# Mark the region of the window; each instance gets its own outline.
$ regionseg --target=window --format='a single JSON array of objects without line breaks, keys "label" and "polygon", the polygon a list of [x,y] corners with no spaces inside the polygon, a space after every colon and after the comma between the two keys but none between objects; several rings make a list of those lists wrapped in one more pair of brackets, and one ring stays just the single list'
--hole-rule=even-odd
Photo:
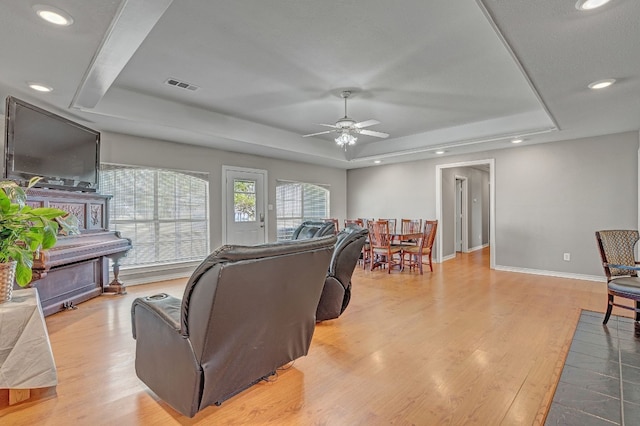
[{"label": "window", "polygon": [[276,181],[276,206],[277,240],[289,240],[296,228],[303,222],[307,220],[319,220],[329,217],[329,198],[330,192],[328,186],[296,182]]},{"label": "window", "polygon": [[235,222],[256,222],[256,181],[252,180],[246,180],[234,179],[234,206]]},{"label": "window", "polygon": [[208,175],[204,173],[186,172],[119,165],[101,164],[100,187],[102,193],[112,195],[109,208],[110,229],[120,231],[121,235],[131,239],[133,247],[125,258],[120,261],[121,266],[148,266],[195,261],[200,261],[209,254],[208,208]]}]

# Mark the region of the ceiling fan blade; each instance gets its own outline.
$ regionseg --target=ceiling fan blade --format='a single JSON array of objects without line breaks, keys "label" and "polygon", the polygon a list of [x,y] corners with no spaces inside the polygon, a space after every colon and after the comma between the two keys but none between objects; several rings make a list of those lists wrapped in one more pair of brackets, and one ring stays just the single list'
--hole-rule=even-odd
[{"label": "ceiling fan blade", "polygon": [[328,131],[324,131],[310,134],[302,135],[302,137],[307,137],[319,135],[323,134],[327,134],[335,131],[333,130],[326,130]]},{"label": "ceiling fan blade", "polygon": [[373,125],[380,124],[379,120],[371,119],[362,122],[356,123],[355,126],[357,128],[361,128],[368,127]]},{"label": "ceiling fan blade", "polygon": [[339,128],[335,125],[320,123],[314,123],[314,125],[324,126],[326,127]]},{"label": "ceiling fan blade", "polygon": [[374,131],[368,130],[362,130],[358,133],[365,135],[367,135],[381,138],[385,138],[389,137],[389,134],[381,132]]}]

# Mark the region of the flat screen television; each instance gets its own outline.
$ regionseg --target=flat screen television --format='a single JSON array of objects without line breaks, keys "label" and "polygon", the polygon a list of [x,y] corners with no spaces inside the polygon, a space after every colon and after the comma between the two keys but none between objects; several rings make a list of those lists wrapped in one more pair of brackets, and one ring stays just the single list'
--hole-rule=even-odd
[{"label": "flat screen television", "polygon": [[96,131],[23,101],[10,96],[6,99],[5,119],[5,151],[4,178],[24,182],[35,176],[43,177],[38,186],[43,187],[76,191],[94,192],[98,189],[99,177],[100,133]]}]

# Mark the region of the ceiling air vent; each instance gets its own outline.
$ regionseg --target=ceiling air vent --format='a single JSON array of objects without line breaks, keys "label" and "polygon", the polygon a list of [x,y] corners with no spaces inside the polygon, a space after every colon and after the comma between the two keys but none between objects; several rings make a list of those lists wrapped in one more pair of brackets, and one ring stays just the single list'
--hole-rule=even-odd
[{"label": "ceiling air vent", "polygon": [[173,78],[170,78],[165,81],[165,83],[171,86],[178,87],[184,89],[190,90],[191,91],[195,91],[199,89],[199,87],[177,79]]}]

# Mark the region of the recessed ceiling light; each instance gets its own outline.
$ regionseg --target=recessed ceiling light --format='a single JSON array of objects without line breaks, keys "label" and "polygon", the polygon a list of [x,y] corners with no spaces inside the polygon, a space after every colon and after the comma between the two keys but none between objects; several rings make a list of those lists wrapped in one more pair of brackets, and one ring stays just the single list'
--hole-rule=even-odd
[{"label": "recessed ceiling light", "polygon": [[591,83],[587,86],[591,89],[600,89],[608,87],[615,83],[617,81],[614,79],[602,79],[604,80],[599,80]]},{"label": "recessed ceiling light", "polygon": [[50,92],[54,89],[51,87],[40,83],[30,82],[29,81],[28,85],[30,88],[39,92]]},{"label": "recessed ceiling light", "polygon": [[608,3],[611,0],[578,0],[575,7],[579,10],[583,11],[596,9]]},{"label": "recessed ceiling light", "polygon": [[510,141],[514,144],[517,144],[522,142],[525,140],[521,138],[515,138]]},{"label": "recessed ceiling light", "polygon": [[33,6],[33,8],[38,16],[42,19],[53,24],[61,26],[67,26],[71,25],[74,21],[72,17],[67,13],[57,8],[51,6],[38,4]]},{"label": "recessed ceiling light", "polygon": [[435,151],[435,154],[440,155],[444,154],[446,152],[443,150],[438,150],[440,151]]},{"label": "recessed ceiling light", "polygon": [[374,160],[375,165],[376,164],[379,164],[383,161],[379,160]]}]

